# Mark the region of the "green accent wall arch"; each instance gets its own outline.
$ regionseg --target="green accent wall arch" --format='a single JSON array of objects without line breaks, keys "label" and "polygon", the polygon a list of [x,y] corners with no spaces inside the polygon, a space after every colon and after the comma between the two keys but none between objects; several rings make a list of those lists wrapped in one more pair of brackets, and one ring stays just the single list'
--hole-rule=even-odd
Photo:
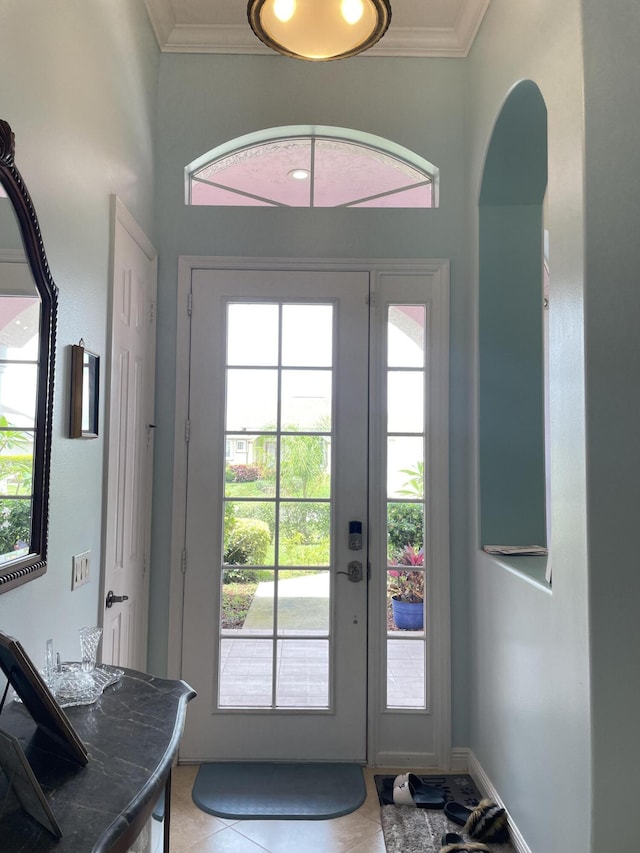
[{"label": "green accent wall arch", "polygon": [[543,204],[547,182],[547,110],[538,86],[528,80],[518,83],[509,94],[496,121],[485,159],[479,202],[479,416],[480,526],[481,544],[546,545],[543,312]]}]

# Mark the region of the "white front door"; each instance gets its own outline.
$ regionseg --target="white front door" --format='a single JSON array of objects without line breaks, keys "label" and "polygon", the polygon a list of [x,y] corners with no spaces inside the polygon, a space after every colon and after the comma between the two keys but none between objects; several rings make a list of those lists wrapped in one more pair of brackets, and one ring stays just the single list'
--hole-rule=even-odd
[{"label": "white front door", "polygon": [[110,353],[106,371],[107,469],[105,496],[105,524],[102,625],[103,629],[102,660],[106,663],[144,670],[146,664],[153,445],[155,372],[155,317],[157,262],[155,250],[124,206],[113,197],[113,269]]},{"label": "white front door", "polygon": [[[366,754],[366,643],[367,639],[366,550],[349,550],[349,522],[366,527],[367,485],[368,317],[367,273],[194,271],[191,295],[191,344],[183,677],[199,692],[191,713],[181,753],[194,758],[279,759],[324,758],[363,760]],[[357,581],[349,580],[348,565],[354,561]]]},{"label": "white front door", "polygon": [[[181,760],[349,760],[391,765],[448,767],[450,759],[448,512],[448,269],[445,262],[369,266],[348,263],[296,270],[294,262],[279,268],[195,258],[181,260],[178,335],[173,612],[182,629],[171,634],[177,672],[199,693],[189,708]],[[421,599],[408,624],[391,603],[399,591]]]}]

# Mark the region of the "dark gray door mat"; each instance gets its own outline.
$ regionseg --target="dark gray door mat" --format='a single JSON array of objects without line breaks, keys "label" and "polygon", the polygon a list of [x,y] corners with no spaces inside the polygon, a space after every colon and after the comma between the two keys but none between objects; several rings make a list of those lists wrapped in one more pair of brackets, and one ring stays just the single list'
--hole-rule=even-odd
[{"label": "dark gray door mat", "polygon": [[367,797],[362,768],[357,764],[323,763],[303,764],[281,763],[225,763],[201,764],[195,780],[192,794],[193,802],[204,811],[220,817],[243,819],[293,819],[320,820],[338,817],[354,811],[362,805]]}]

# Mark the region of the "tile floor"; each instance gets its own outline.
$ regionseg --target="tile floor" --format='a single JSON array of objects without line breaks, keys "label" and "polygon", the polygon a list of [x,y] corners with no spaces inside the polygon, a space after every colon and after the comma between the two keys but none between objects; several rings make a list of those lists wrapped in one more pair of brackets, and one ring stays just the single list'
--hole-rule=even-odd
[{"label": "tile floor", "polygon": [[192,786],[198,769],[196,765],[182,765],[174,768],[172,781],[171,853],[302,853],[386,853],[380,822],[380,810],[373,777],[375,773],[390,773],[406,771],[364,769],[367,792],[367,800],[357,811],[333,820],[306,821],[252,820],[235,820],[218,818],[202,811],[193,804],[191,797]]}]

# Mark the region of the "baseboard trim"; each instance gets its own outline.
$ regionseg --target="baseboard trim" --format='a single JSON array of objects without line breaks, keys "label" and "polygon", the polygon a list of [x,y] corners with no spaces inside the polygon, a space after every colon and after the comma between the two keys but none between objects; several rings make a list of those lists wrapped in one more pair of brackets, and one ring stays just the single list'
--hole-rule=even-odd
[{"label": "baseboard trim", "polygon": [[467,773],[468,771],[468,760],[469,750],[466,748],[453,748],[451,753],[450,768],[452,772]]},{"label": "baseboard trim", "polygon": [[[467,750],[468,767],[468,771],[479,789],[483,795],[497,803],[502,807],[506,807],[493,783],[476,757],[471,750]],[[512,845],[518,853],[532,853],[521,833],[509,814],[509,825]]]},{"label": "baseboard trim", "polygon": [[374,762],[373,766],[377,768],[402,768],[426,770],[433,769],[441,769],[437,757],[434,753],[414,753],[387,751],[383,751],[378,753],[374,758]]},{"label": "baseboard trim", "polygon": [[411,753],[386,751],[376,755],[371,766],[379,769],[386,768],[407,768],[418,772],[422,770],[435,772],[440,774],[447,773],[468,773],[468,758],[469,750],[465,747],[452,748],[448,764],[443,765],[434,753]]}]

